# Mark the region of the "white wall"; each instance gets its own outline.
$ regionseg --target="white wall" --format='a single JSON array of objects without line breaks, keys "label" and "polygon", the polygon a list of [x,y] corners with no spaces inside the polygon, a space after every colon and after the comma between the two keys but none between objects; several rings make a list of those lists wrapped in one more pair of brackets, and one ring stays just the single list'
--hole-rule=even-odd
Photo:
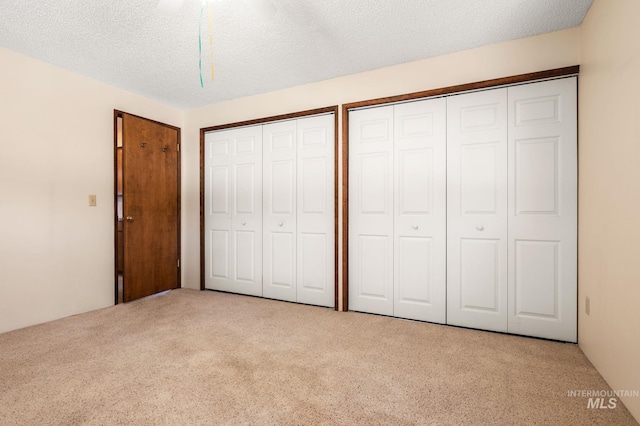
[{"label": "white wall", "polygon": [[204,127],[364,100],[408,93],[466,83],[580,64],[579,28],[566,30],[489,46],[358,74],[207,106],[186,112],[182,151],[183,167],[183,286],[199,288],[199,153],[199,129]]},{"label": "white wall", "polygon": [[[0,47],[0,126],[2,133],[0,140],[0,332],[11,330],[111,305],[114,301],[113,270],[114,266],[113,239],[113,110],[118,109],[182,127],[182,112],[161,104],[13,52]],[[97,194],[97,207],[88,207],[88,194]]]},{"label": "white wall", "polygon": [[[582,66],[579,81],[579,167],[580,171],[579,196],[579,343],[583,351],[613,389],[640,391],[640,43],[640,2],[636,0],[595,0],[581,27]],[[640,421],[640,398],[623,398],[623,402],[635,417]],[[585,314],[585,297],[590,297],[590,315]]]}]

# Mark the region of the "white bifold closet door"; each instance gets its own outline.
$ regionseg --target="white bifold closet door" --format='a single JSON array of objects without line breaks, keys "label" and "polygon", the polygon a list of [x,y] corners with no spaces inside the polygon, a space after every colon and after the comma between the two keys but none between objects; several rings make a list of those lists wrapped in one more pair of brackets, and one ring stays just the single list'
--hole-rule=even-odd
[{"label": "white bifold closet door", "polygon": [[447,324],[457,325],[496,331],[507,332],[507,135],[507,88],[450,96],[447,102]]},{"label": "white bifold closet door", "polygon": [[262,294],[262,126],[253,126],[208,133],[205,138],[205,288],[258,296]]},{"label": "white bifold closet door", "polygon": [[297,266],[296,241],[297,228],[296,223],[296,139],[297,133],[295,120],[263,125],[263,185],[264,189],[263,204],[263,297],[265,297],[296,302],[296,270]]},{"label": "white bifold closet door", "polygon": [[511,87],[508,90],[509,142],[508,165],[509,172],[508,199],[509,234],[508,239],[508,292],[509,296],[508,331],[512,333],[576,342],[577,338],[577,79],[573,77]]},{"label": "white bifold closet door", "polygon": [[402,104],[350,111],[349,164],[349,299],[350,309],[360,311],[442,323],[445,319],[446,209],[446,127],[444,99],[433,99]]},{"label": "white bifold closet door", "polygon": [[264,149],[263,153],[264,185],[263,241],[264,271],[263,296],[276,299],[330,307],[334,306],[335,259],[334,210],[334,150],[335,146],[334,115],[323,115],[294,120],[265,124],[263,128]]},{"label": "white bifold closet door", "polygon": [[297,190],[296,194],[297,218],[297,302],[302,303],[330,307],[335,307],[336,260],[335,253],[335,217],[336,213],[335,174],[335,114],[309,117],[297,120]]},{"label": "white bifold closet door", "polygon": [[576,342],[577,337],[576,321],[577,307],[577,128],[576,78],[566,78],[448,97],[447,103],[448,139],[447,164],[448,206],[447,219],[447,324]]},{"label": "white bifold closet door", "polygon": [[205,137],[205,288],[323,306],[334,307],[335,297],[335,114],[326,114],[260,125],[210,132]]},{"label": "white bifold closet door", "polygon": [[393,269],[394,254],[393,247],[394,190],[393,185],[393,105],[349,112],[349,235],[348,240],[349,262],[349,306],[351,310],[389,315],[393,315],[394,274]]}]

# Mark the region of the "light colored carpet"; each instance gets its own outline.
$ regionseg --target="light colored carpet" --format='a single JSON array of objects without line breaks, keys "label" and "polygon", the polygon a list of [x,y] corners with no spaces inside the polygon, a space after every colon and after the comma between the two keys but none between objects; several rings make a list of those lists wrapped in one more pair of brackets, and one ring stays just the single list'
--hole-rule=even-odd
[{"label": "light colored carpet", "polygon": [[88,425],[333,424],[536,425],[632,425],[637,424],[619,401],[616,409],[588,409],[587,398],[567,396],[568,390],[601,390],[610,388],[575,345],[462,329],[357,313],[341,313],[328,309],[235,295],[182,289],[157,297],[108,308],[0,335],[0,425]]}]

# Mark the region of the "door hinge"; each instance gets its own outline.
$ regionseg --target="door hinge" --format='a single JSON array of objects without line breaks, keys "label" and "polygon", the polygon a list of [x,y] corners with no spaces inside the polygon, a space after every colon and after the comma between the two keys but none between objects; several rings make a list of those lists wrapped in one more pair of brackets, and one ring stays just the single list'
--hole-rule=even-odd
[{"label": "door hinge", "polygon": [[177,259],[177,267],[180,268],[180,259]]},{"label": "door hinge", "polygon": [[177,152],[181,151],[180,150],[180,144],[177,144]]}]

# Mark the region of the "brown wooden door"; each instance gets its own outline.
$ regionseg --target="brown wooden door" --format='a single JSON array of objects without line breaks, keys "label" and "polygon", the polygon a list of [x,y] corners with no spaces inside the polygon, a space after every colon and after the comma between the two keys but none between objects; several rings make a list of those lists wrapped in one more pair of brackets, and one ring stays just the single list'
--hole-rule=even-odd
[{"label": "brown wooden door", "polygon": [[127,302],[180,286],[179,261],[180,198],[179,187],[180,172],[179,157],[180,129],[150,120],[128,114],[122,112],[122,140],[123,152],[122,161],[123,205],[122,213],[124,226],[123,245],[124,250],[123,271],[123,301]]}]

